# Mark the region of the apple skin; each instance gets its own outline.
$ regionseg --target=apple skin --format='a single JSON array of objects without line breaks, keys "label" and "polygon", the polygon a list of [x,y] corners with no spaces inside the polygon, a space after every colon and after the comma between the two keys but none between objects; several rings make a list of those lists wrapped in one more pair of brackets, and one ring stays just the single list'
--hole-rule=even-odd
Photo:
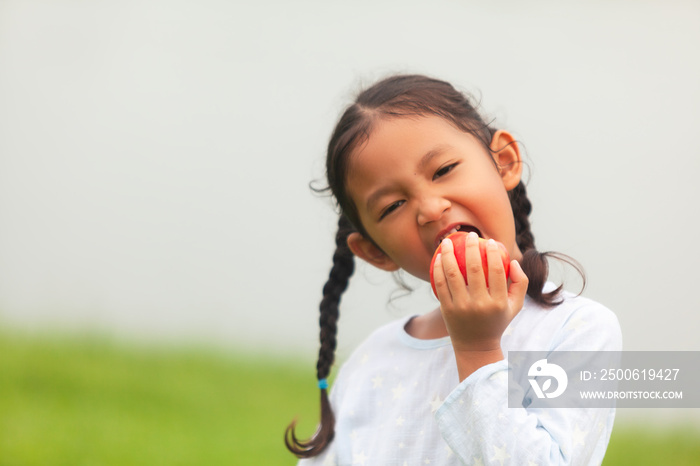
[{"label": "apple skin", "polygon": [[[465,256],[465,244],[467,232],[455,232],[447,237],[452,241],[454,248],[454,253],[461,273],[467,283]],[[486,249],[487,240],[479,237],[479,247],[487,288],[488,286],[488,271],[487,248]],[[501,243],[496,241],[505,270],[506,279],[508,279],[510,270],[510,256],[505,246]],[[437,256],[441,251],[441,246],[438,246],[433,256],[430,266],[430,278],[432,289],[437,298],[437,294],[433,274],[434,264]]]}]

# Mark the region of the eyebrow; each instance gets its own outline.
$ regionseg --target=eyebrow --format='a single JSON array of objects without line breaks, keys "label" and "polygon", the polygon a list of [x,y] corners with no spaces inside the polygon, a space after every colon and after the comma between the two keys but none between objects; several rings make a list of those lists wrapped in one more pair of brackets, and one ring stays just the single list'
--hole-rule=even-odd
[{"label": "eyebrow", "polygon": [[[438,144],[423,155],[418,163],[418,171],[424,171],[431,161],[432,159],[449,150],[453,147],[447,144]],[[380,188],[369,196],[366,204],[368,210],[371,210],[376,202],[383,196],[393,191],[395,187],[389,186]]]},{"label": "eyebrow", "polygon": [[419,162],[418,167],[419,171],[423,171],[430,162],[434,158],[438,156],[452,148],[449,144],[439,144],[430,150],[423,156]]}]

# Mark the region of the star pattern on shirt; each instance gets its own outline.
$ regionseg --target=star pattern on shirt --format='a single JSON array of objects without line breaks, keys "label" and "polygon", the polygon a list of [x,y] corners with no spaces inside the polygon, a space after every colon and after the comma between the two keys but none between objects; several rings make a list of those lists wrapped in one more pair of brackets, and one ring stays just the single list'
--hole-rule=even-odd
[{"label": "star pattern on shirt", "polygon": [[443,401],[440,398],[439,394],[435,394],[434,398],[433,398],[429,403],[431,407],[431,413],[435,413],[441,405]]},{"label": "star pattern on shirt", "polygon": [[560,445],[560,450],[562,454],[562,455],[567,456],[569,455],[570,451],[567,444],[562,444],[564,445]]},{"label": "star pattern on shirt", "polygon": [[445,451],[447,452],[447,456],[448,458],[453,455],[453,450],[448,446],[450,445],[445,445]]},{"label": "star pattern on shirt", "polygon": [[472,466],[484,466],[484,464],[482,458],[483,457],[474,457],[473,460]]},{"label": "star pattern on shirt", "polygon": [[383,386],[383,378],[380,376],[382,375],[378,375],[372,379],[373,387],[373,389],[382,388]]},{"label": "star pattern on shirt", "polygon": [[353,464],[365,465],[368,458],[367,457],[364,451],[361,452],[361,453],[353,455]]},{"label": "star pattern on shirt", "polygon": [[577,423],[572,434],[573,442],[574,447],[578,445],[585,445],[585,439],[588,435],[588,431],[582,430],[579,426]]},{"label": "star pattern on shirt", "polygon": [[403,426],[404,421],[405,421],[403,417],[401,416],[399,416],[396,420],[396,426]]},{"label": "star pattern on shirt", "polygon": [[405,390],[401,383],[399,383],[396,387],[392,389],[393,395],[393,400],[397,400],[401,398],[402,397]]},{"label": "star pattern on shirt", "polygon": [[495,461],[499,461],[501,465],[503,465],[505,460],[506,460],[511,457],[507,452],[506,449],[506,445],[504,445],[500,448],[494,446],[494,456],[490,458],[490,460]]},{"label": "star pattern on shirt", "polygon": [[522,354],[508,354],[508,360],[510,364],[510,366],[514,367],[521,366],[525,360],[525,356]]},{"label": "star pattern on shirt", "polygon": [[566,330],[573,331],[578,331],[581,327],[585,326],[589,323],[580,316],[576,315],[574,315],[565,327]]}]

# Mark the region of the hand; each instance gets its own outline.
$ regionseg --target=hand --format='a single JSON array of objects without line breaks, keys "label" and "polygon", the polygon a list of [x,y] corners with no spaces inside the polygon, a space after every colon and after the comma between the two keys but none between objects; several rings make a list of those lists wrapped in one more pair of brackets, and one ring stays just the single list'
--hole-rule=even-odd
[{"label": "hand", "polygon": [[513,260],[510,265],[510,285],[505,276],[505,272],[498,248],[495,243],[487,244],[489,283],[487,287],[480,255],[477,235],[473,232],[468,235],[465,244],[465,256],[467,276],[467,284],[461,274],[455,257],[452,243],[448,238],[442,242],[442,252],[435,260],[433,274],[442,315],[453,343],[461,379],[483,365],[503,359],[500,344],[500,340],[504,330],[522,307],[528,284],[528,279],[517,261]]}]

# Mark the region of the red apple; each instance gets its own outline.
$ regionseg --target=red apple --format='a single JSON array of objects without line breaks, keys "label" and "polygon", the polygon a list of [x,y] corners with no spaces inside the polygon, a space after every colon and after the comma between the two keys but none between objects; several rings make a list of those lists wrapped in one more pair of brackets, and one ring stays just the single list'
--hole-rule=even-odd
[{"label": "red apple", "polygon": [[[455,232],[447,237],[452,241],[454,248],[454,252],[460,271],[467,283],[465,257],[465,241],[467,236],[467,232]],[[487,287],[488,285],[488,266],[486,246],[487,240],[479,237],[479,248]],[[498,246],[501,257],[505,270],[506,280],[509,276],[510,262],[510,258],[506,248],[501,242],[495,242]],[[433,256],[430,266],[430,278],[433,291],[437,297],[433,274],[434,263],[438,253],[441,251],[441,246],[438,246]]]}]

